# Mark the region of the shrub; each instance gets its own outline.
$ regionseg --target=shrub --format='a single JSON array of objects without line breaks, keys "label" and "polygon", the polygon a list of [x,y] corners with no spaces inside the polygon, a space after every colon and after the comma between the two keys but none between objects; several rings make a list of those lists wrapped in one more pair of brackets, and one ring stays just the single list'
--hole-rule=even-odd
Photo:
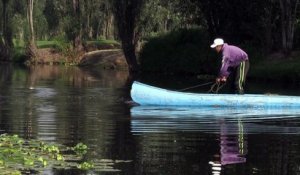
[{"label": "shrub", "polygon": [[162,36],[152,38],[144,45],[142,50],[140,54],[140,59],[141,67],[143,71],[159,72],[170,73],[190,73],[205,74],[214,72],[215,73],[217,65],[218,59],[216,59],[217,55],[210,48],[210,41],[207,33],[200,29],[182,29],[175,31],[171,32]]}]

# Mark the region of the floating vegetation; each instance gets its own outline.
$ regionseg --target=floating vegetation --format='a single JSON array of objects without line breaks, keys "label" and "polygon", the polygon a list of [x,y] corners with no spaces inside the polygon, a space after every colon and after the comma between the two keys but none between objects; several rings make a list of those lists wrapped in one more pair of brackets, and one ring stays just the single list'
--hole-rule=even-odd
[{"label": "floating vegetation", "polygon": [[84,144],[82,143],[78,143],[75,147],[71,148],[72,150],[76,152],[76,154],[81,155],[83,155],[87,153],[87,151],[88,147]]},{"label": "floating vegetation", "polygon": [[93,170],[96,172],[121,172],[121,170],[119,169],[113,168],[118,164],[126,163],[130,163],[133,161],[129,160],[120,160],[104,159],[98,159],[93,161],[93,167],[94,165]]},{"label": "floating vegetation", "polygon": [[12,135],[2,134],[0,137],[0,175],[4,175],[40,174],[47,169],[68,170],[73,169],[71,170],[77,169],[81,171],[89,170],[89,174],[100,172],[120,172],[121,170],[114,167],[119,164],[128,163],[133,162],[130,160],[122,160],[100,159],[96,159],[92,161],[83,161],[83,157],[87,152],[88,148],[84,143],[79,143],[73,147],[67,147],[62,145],[46,143],[42,141],[31,139],[33,140],[25,140],[16,135]]},{"label": "floating vegetation", "polygon": [[[35,174],[41,172],[47,168],[64,169],[77,168],[83,170],[88,170],[93,168],[95,166],[89,162],[83,162],[83,156],[87,151],[88,147],[82,143],[77,144],[76,146],[71,148],[60,145],[54,144],[50,144],[37,140],[25,140],[21,138],[16,135],[10,136],[11,135],[2,134],[0,137],[0,174],[5,174],[20,175],[23,173],[27,173],[29,172]],[[69,162],[68,160],[73,160]]]}]

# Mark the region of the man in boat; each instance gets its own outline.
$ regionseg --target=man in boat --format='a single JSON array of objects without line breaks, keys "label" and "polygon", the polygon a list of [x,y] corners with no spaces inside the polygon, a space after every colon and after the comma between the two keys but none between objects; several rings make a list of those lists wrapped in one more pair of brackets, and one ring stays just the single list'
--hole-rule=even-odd
[{"label": "man in boat", "polygon": [[225,83],[230,74],[232,74],[234,78],[233,85],[232,83],[233,88],[237,94],[244,94],[244,90],[243,86],[244,86],[248,70],[249,70],[249,61],[247,53],[241,49],[235,46],[224,43],[224,40],[220,38],[216,38],[210,48],[214,48],[218,53],[222,53],[222,64],[218,77],[216,78],[216,82],[221,83],[219,82],[224,82]]}]

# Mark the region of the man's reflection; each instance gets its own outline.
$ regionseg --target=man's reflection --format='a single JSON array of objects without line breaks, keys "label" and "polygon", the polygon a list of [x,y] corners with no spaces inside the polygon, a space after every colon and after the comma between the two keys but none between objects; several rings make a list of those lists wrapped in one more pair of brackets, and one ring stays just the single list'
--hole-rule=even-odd
[{"label": "man's reflection", "polygon": [[246,161],[245,155],[247,154],[247,148],[246,141],[244,137],[244,130],[242,121],[240,119],[236,122],[230,122],[223,120],[220,121],[220,153],[214,156],[213,160],[208,163],[211,165],[212,170],[212,174],[216,175],[221,174],[222,166],[228,165],[230,164],[245,163]]}]

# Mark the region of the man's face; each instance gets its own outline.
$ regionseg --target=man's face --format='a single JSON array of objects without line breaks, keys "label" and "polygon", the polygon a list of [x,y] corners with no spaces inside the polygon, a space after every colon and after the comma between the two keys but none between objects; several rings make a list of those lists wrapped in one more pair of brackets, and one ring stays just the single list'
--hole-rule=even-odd
[{"label": "man's face", "polygon": [[219,53],[221,51],[222,47],[222,45],[219,45],[215,47],[215,50]]}]

